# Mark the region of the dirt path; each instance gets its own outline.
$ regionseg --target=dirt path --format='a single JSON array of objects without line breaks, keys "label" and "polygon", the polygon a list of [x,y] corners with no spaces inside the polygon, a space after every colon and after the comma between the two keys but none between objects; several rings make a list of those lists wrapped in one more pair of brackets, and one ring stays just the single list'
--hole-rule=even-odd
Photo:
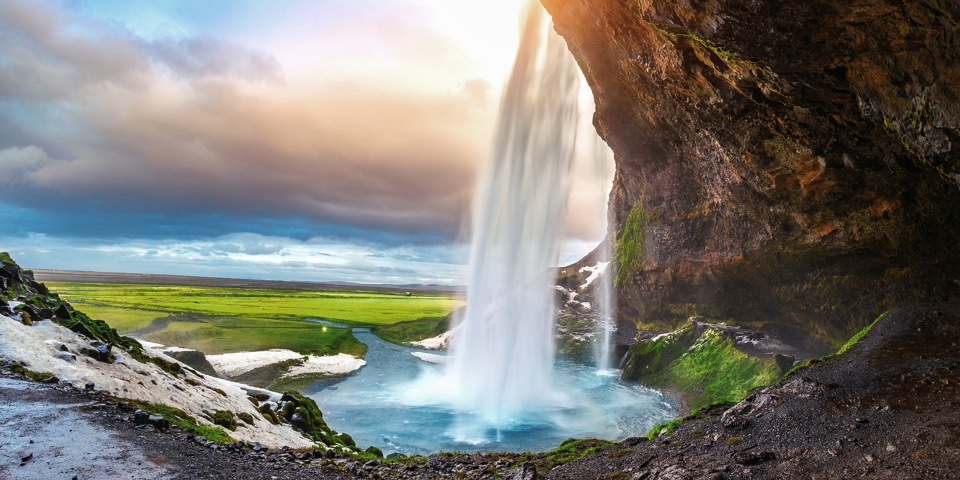
[{"label": "dirt path", "polygon": [[150,461],[144,453],[125,439],[102,428],[98,415],[97,402],[84,398],[77,398],[37,384],[8,378],[0,378],[0,479],[114,479],[121,478],[160,479],[173,478],[172,473],[161,465]]}]

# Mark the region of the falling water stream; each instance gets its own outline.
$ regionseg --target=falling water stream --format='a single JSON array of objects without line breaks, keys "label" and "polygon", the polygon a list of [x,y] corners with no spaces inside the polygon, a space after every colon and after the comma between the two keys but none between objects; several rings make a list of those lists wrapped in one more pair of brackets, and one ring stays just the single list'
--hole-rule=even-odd
[{"label": "falling water stream", "polygon": [[515,63],[504,93],[492,156],[474,203],[474,223],[466,306],[461,329],[452,346],[452,372],[460,406],[479,412],[491,423],[508,422],[513,413],[532,408],[543,402],[555,402],[551,380],[554,358],[553,278],[546,274],[557,263],[560,248],[559,235],[567,201],[578,119],[579,71],[561,38],[554,33],[539,3],[530,1]]},{"label": "falling water stream", "polygon": [[561,225],[567,204],[578,119],[580,72],[562,39],[554,31],[538,0],[529,0],[517,57],[502,100],[492,156],[478,188],[475,205],[466,308],[448,357],[387,344],[367,331],[355,329],[356,337],[368,345],[367,365],[343,382],[308,393],[317,401],[331,427],[349,433],[361,444],[375,444],[386,452],[425,453],[441,450],[545,450],[570,437],[597,437],[614,439],[641,434],[673,413],[669,404],[660,393],[635,385],[624,384],[609,375],[597,374],[608,371],[612,323],[608,310],[603,315],[597,368],[554,359],[554,279],[549,273],[559,260]]}]

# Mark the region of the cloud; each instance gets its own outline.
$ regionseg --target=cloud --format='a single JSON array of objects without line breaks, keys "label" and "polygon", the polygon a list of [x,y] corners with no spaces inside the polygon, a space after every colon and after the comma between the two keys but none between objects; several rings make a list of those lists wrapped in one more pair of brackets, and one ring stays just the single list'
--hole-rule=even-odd
[{"label": "cloud", "polygon": [[165,39],[145,44],[145,50],[153,60],[166,66],[179,75],[186,77],[214,77],[219,76],[255,82],[263,82],[279,84],[283,82],[282,68],[278,60],[267,52],[250,49],[226,40],[208,36],[179,39]]},{"label": "cloud", "polygon": [[[0,251],[10,251],[18,262],[28,268],[66,269],[117,272],[314,281],[347,281],[367,283],[423,283],[458,284],[465,270],[460,259],[466,254],[464,247],[436,246],[410,247],[380,247],[374,250],[384,254],[372,259],[366,254],[375,249],[367,245],[318,237],[306,240],[251,234],[232,234],[205,240],[105,239],[64,239],[42,234],[15,236],[0,231]],[[284,255],[276,254],[249,255],[243,252],[230,252],[250,242],[282,246]],[[418,257],[430,260],[397,260],[396,256],[413,252]]]},{"label": "cloud", "polygon": [[11,187],[30,183],[31,175],[44,168],[59,163],[52,159],[41,149],[35,146],[21,147],[12,147],[0,150],[0,186]]},{"label": "cloud", "polygon": [[[0,202],[35,210],[54,211],[82,203],[88,211],[119,218],[125,213],[140,213],[147,222],[151,215],[190,218],[200,216],[304,218],[309,222],[349,224],[415,234],[442,232],[447,241],[455,236],[472,193],[475,167],[486,151],[494,106],[482,81],[471,79],[451,81],[449,89],[423,88],[409,72],[390,77],[381,72],[352,70],[340,59],[346,73],[324,72],[318,75],[287,74],[277,58],[265,51],[208,35],[147,41],[113,24],[97,21],[43,2],[0,1],[0,125],[13,125],[21,132],[0,137],[0,149],[35,149],[56,154],[57,162],[34,155],[28,169],[15,174],[17,188],[0,193]],[[419,63],[423,70],[439,57],[448,66],[443,78],[454,78],[455,66],[470,63],[452,41],[421,27],[374,19],[372,26],[390,58]]]}]

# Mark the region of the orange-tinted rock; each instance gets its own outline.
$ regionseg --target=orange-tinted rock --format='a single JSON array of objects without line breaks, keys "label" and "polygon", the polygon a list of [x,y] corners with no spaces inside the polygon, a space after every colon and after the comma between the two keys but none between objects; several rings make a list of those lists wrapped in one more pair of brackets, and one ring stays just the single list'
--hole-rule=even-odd
[{"label": "orange-tinted rock", "polygon": [[882,312],[908,302],[950,300],[960,295],[960,58],[960,4],[953,2],[862,0],[787,2],[780,0],[685,2],[668,0],[542,0],[583,71],[596,99],[595,126],[616,154],[617,172],[609,201],[616,236],[620,235],[632,210],[641,205],[648,218],[642,236],[643,266],[622,276],[617,286],[620,321],[674,327],[694,313],[724,320],[794,324],[836,340],[845,340]]}]

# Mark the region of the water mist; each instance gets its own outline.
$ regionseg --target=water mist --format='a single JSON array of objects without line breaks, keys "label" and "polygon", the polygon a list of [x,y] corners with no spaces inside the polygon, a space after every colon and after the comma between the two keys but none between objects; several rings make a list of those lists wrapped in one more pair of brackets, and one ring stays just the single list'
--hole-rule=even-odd
[{"label": "water mist", "polygon": [[559,259],[559,234],[567,203],[578,116],[579,71],[562,38],[556,35],[538,0],[528,2],[517,57],[502,100],[492,155],[474,202],[473,238],[468,281],[467,304],[458,336],[452,346],[452,371],[458,403],[495,424],[508,420],[512,414],[537,405],[551,394],[554,357],[554,306],[551,270]]}]

